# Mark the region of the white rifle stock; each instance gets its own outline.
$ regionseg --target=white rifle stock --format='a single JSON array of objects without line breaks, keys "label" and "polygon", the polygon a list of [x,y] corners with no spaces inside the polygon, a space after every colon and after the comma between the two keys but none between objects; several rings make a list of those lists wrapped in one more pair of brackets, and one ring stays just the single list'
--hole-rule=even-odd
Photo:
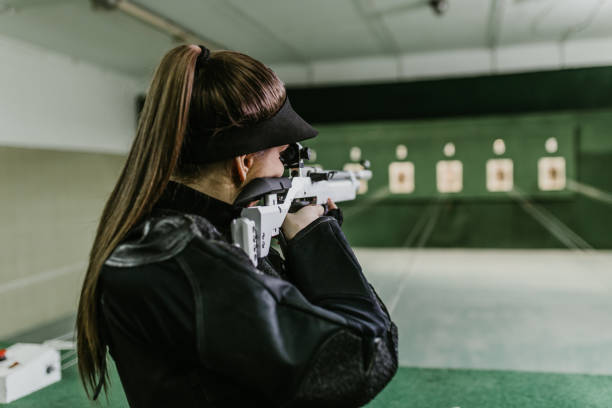
[{"label": "white rifle stock", "polygon": [[303,167],[295,170],[296,176],[290,177],[256,179],[247,186],[236,200],[236,204],[246,204],[263,198],[263,204],[244,208],[241,212],[240,217],[234,220],[231,225],[231,231],[234,244],[243,249],[256,267],[259,259],[268,255],[272,237],[279,235],[285,218],[292,208],[299,207],[310,204],[326,204],[329,197],[335,202],[340,202],[354,200],[360,185],[360,180],[369,180],[373,174],[370,170],[352,171],[327,171],[310,167]]}]

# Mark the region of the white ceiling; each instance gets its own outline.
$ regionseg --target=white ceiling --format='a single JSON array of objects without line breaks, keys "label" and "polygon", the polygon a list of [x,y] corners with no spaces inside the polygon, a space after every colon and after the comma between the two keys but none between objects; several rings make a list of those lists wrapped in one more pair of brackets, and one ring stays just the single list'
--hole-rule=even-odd
[{"label": "white ceiling", "polygon": [[[409,64],[411,56],[432,53],[454,55],[458,50],[473,49],[492,50],[518,44],[549,44],[563,45],[570,42],[593,38],[612,38],[612,0],[449,0],[449,10],[444,16],[436,16],[424,0],[138,0],[139,4],[180,24],[203,37],[228,48],[244,52],[274,66],[307,68],[328,61],[370,61],[371,78],[379,78],[381,70],[390,69],[388,59],[376,66],[376,58],[395,58]],[[118,11],[93,10],[89,0],[0,0],[0,35],[18,38],[67,55],[136,77],[148,76],[164,51],[175,45],[168,36]],[[530,48],[534,57],[541,53]],[[359,79],[368,80],[367,72]]]}]

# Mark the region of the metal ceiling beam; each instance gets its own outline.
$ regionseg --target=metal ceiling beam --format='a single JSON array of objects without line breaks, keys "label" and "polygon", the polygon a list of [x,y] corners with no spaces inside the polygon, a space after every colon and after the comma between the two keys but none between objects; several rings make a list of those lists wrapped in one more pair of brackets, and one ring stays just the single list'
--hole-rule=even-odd
[{"label": "metal ceiling beam", "polygon": [[153,11],[135,2],[126,0],[92,0],[93,7],[97,9],[112,10],[119,10],[125,14],[159,30],[169,35],[178,42],[190,43],[203,45],[212,50],[221,49],[227,49],[226,47],[218,43],[208,39],[177,23],[172,20]]}]

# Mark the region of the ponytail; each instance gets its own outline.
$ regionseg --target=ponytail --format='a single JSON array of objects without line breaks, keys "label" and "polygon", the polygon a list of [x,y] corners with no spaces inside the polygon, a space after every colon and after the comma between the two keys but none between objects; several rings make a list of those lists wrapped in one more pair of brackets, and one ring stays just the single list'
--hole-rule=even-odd
[{"label": "ponytail", "polygon": [[184,45],[175,48],[165,55],[155,72],[139,121],[136,136],[120,176],[104,208],[89,258],[89,263],[81,291],[76,323],[77,335],[78,369],[88,397],[95,399],[101,389],[108,390],[108,376],[106,366],[107,344],[99,334],[98,291],[98,280],[102,266],[113,250],[132,227],[148,214],[163,192],[177,164],[188,120],[192,94],[196,61],[201,51],[197,46]]},{"label": "ponytail", "polygon": [[89,257],[89,263],[82,287],[76,321],[78,362],[79,373],[88,397],[95,399],[102,388],[106,393],[108,386],[108,376],[106,367],[107,343],[100,333],[98,305],[99,301],[98,280],[103,264],[132,227],[149,214],[168,184],[170,177],[185,177],[198,174],[203,169],[199,166],[193,167],[180,161],[181,150],[190,145],[182,143],[187,129],[196,138],[202,127],[216,130],[266,119],[279,110],[286,97],[284,85],[273,71],[260,62],[244,54],[232,51],[218,51],[204,59],[205,63],[195,65],[202,50],[196,45],[183,45],[170,50],[163,58],[155,72],[140,117],[135,138],[122,172],[104,208]]}]

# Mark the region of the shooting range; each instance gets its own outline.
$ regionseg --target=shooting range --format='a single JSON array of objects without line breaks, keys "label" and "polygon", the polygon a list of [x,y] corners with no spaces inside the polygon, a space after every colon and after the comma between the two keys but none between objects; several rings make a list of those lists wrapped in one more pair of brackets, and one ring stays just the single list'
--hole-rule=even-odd
[{"label": "shooting range", "polygon": [[[166,52],[180,43],[203,44],[214,50],[234,50],[250,55],[270,67],[285,84],[293,109],[320,132],[303,144],[311,149],[310,166],[327,170],[372,171],[371,179],[361,181],[355,200],[337,203],[344,213],[343,230],[367,277],[386,305],[399,330],[399,371],[367,408],[539,408],[612,407],[612,59],[612,0],[175,0],[0,0],[0,350],[1,407],[89,407],[78,375],[74,328],[79,295],[99,217],[125,162],[155,66]],[[111,387],[105,407],[128,407],[116,369],[109,356]]]}]

